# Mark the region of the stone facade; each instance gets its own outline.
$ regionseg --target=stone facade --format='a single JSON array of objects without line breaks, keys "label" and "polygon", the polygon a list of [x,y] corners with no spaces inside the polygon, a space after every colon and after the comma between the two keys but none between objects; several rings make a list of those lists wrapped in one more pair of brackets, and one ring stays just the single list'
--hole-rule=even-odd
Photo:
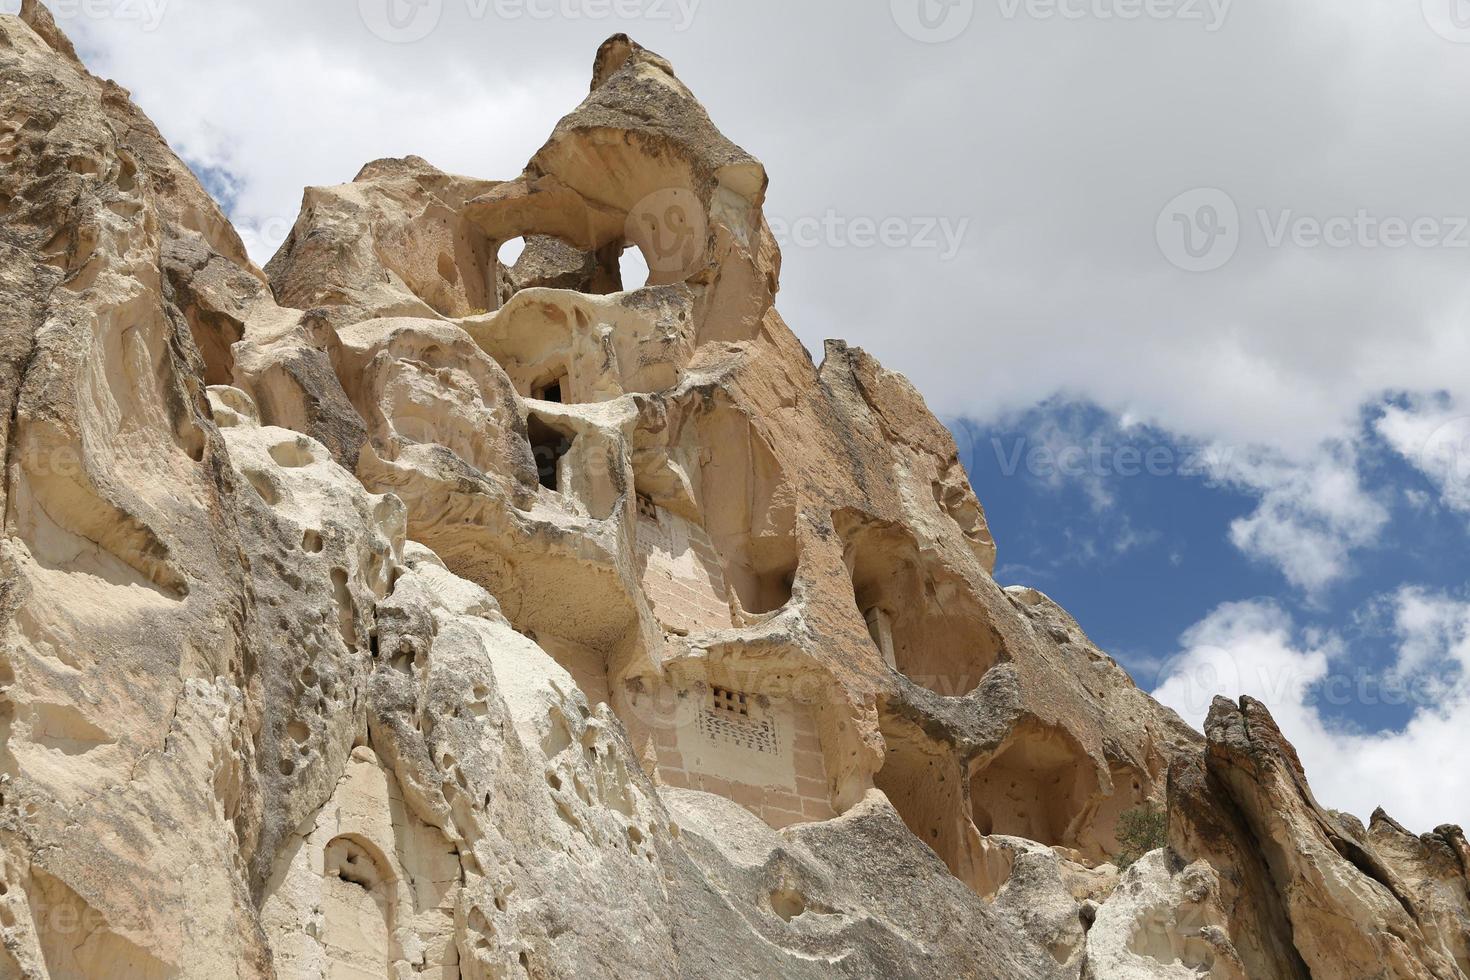
[{"label": "stone facade", "polygon": [[704,691],[680,692],[691,704],[688,720],[656,731],[658,773],[664,784],[710,792],[735,801],[776,828],[834,816],[818,727],[809,707],[785,700],[774,700],[715,686]]},{"label": "stone facade", "polygon": [[720,560],[703,529],[689,521],[640,498],[636,534],[642,586],[660,622],[671,630],[686,633],[703,629],[723,629],[731,626],[729,596]]}]

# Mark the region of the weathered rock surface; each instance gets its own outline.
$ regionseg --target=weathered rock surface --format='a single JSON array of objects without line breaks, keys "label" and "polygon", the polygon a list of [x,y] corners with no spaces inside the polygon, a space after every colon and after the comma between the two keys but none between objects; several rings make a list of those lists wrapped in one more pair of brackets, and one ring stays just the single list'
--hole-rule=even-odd
[{"label": "weathered rock surface", "polygon": [[[89,76],[42,6],[29,0],[0,23],[0,512],[0,978],[327,977],[1464,977],[1470,974],[1470,846],[1453,826],[1416,838],[1380,813],[1368,828],[1316,806],[1296,757],[1261,705],[1218,703],[1203,737],[1153,702],[1044,594],[994,583],[995,546],[950,437],[906,380],[837,341],[817,366],[775,312],[781,256],[763,218],[764,168],[721,135],[666,61],[619,36],[597,52],[591,93],[512,181],[446,175],[419,158],[370,162],[349,186],[309,189],[291,238],[262,272],[222,214],[119,87]],[[1167,805],[1169,834],[1120,875],[1120,817]],[[618,259],[629,246],[643,251],[650,282],[624,283]],[[497,260],[502,243],[526,238],[513,268]]]}]

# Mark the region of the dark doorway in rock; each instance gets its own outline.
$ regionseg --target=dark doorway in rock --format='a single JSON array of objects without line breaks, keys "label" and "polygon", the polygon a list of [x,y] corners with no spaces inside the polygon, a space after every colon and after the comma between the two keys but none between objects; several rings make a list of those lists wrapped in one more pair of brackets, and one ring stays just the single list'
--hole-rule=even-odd
[{"label": "dark doorway in rock", "polygon": [[560,489],[560,462],[571,448],[572,438],[533,414],[528,417],[527,431],[536,464],[540,486],[556,492]]}]

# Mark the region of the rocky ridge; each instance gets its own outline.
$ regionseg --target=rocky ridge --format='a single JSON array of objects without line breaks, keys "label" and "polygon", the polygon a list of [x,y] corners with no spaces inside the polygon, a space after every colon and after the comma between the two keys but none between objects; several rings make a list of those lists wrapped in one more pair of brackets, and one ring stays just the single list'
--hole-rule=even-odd
[{"label": "rocky ridge", "polygon": [[[1036,590],[996,585],[994,545],[951,438],[906,380],[838,341],[815,364],[776,312],[781,255],[761,213],[767,178],[761,163],[723,137],[665,60],[619,35],[597,51],[590,93],[514,180],[447,175],[417,157],[370,162],[350,185],[309,189],[289,240],[262,271],[203,188],[120,87],[89,75],[42,5],[25,0],[19,17],[0,16],[0,513],[0,978],[485,977],[1465,978],[1470,975],[1470,845],[1455,826],[1415,837],[1380,811],[1368,826],[1316,804],[1296,755],[1260,703],[1217,701],[1202,736],[1145,695],[1060,607]],[[1147,854],[1132,854],[1119,823],[1155,809],[1167,815]],[[619,257],[633,247],[648,261],[648,284],[623,283]],[[497,257],[517,237],[526,247],[512,266]]]}]

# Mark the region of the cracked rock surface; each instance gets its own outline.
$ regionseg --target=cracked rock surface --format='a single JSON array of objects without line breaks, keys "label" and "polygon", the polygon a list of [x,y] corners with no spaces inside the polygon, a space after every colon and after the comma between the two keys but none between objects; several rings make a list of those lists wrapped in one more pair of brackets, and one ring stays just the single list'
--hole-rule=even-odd
[{"label": "cracked rock surface", "polygon": [[[905,379],[837,340],[816,364],[777,313],[781,256],[763,216],[765,169],[721,134],[666,60],[617,35],[597,51],[590,93],[512,180],[447,175],[418,157],[369,162],[348,186],[308,189],[292,235],[264,269],[255,267],[225,216],[120,87],[89,74],[41,4],[0,19],[0,864],[0,980],[389,977],[1315,978],[1464,978],[1470,974],[1470,847],[1459,827],[1415,837],[1381,811],[1367,826],[1318,806],[1295,754],[1260,703],[1218,701],[1202,736],[1152,700],[1041,592],[994,582],[995,545],[950,436]],[[1151,812],[1162,829],[1141,854],[1122,827]],[[649,281],[624,282],[620,256],[640,249]],[[513,267],[496,257],[516,237],[526,245]]]}]

